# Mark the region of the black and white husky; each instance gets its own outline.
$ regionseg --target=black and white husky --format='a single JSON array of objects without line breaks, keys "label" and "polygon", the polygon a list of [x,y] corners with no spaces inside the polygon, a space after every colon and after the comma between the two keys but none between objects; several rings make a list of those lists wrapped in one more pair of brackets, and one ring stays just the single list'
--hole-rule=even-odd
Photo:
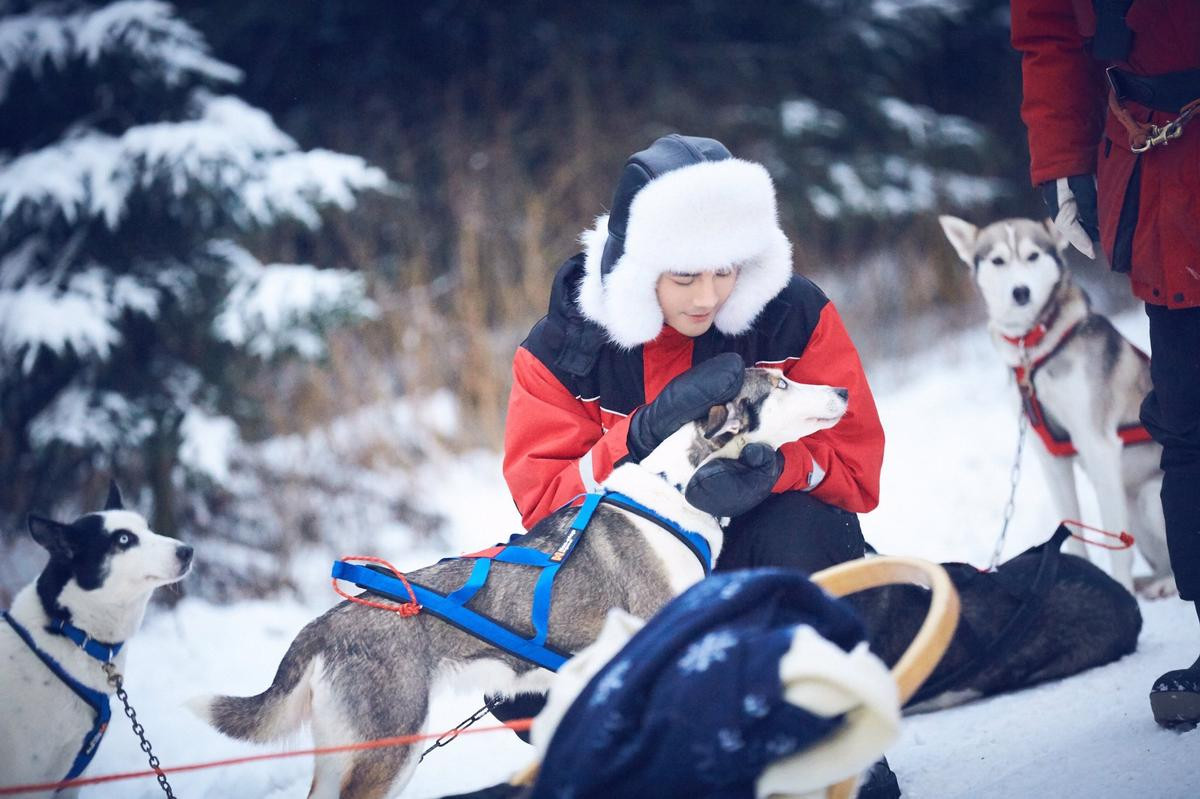
[{"label": "black and white husky", "polygon": [[[1002,220],[981,229],[958,218],[941,216],[941,226],[960,258],[970,266],[986,305],[992,339],[1003,360],[1015,372],[1039,441],[1038,453],[1059,513],[1063,519],[1080,519],[1073,467],[1076,460],[1095,488],[1104,529],[1131,532],[1153,573],[1137,581],[1137,592],[1150,597],[1169,596],[1176,590],[1170,569],[1161,504],[1161,448],[1139,429],[1139,406],[1150,388],[1149,364],[1107,319],[1091,310],[1085,294],[1073,282],[1063,260],[1066,244],[1052,224],[1025,219]],[[1111,567],[1113,578],[1132,592],[1132,551],[1112,552]],[[1063,550],[1082,556],[1083,546],[1072,538]]]},{"label": "black and white husky", "polygon": [[116,484],[111,484],[105,510],[84,515],[68,525],[32,515],[28,519],[31,536],[50,553],[50,559],[38,579],[19,591],[0,628],[0,785],[58,782],[91,758],[103,732],[98,717],[97,703],[107,708],[111,687],[102,666],[110,659],[118,673],[123,672],[126,650],[121,646],[138,630],[153,589],[183,579],[191,565],[193,548],[151,531],[142,515],[124,509]]},{"label": "black and white husky", "polygon": [[[442,680],[496,694],[546,691],[554,675],[508,654],[424,612],[410,617],[344,602],[307,625],[297,636],[280,664],[272,685],[258,696],[202,698],[192,706],[221,732],[243,740],[266,741],[285,735],[310,718],[317,747],[419,733],[428,719],[430,695]],[[723,531],[717,520],[687,504],[681,491],[699,465],[714,457],[735,457],[747,443],[762,442],[774,447],[838,423],[847,408],[846,390],[793,383],[776,370],[748,368],[740,394],[729,403],[712,407],[707,419],[685,424],[639,464],[624,464],[603,484],[706,539],[715,560],[721,548]],[[609,608],[621,608],[640,618],[649,618],[670,599],[704,577],[703,567],[687,546],[652,521],[618,507],[601,504],[554,585],[547,643],[560,651],[577,652],[598,636]],[[318,757],[310,797],[382,798],[402,789],[415,766],[414,746]],[[495,562],[485,585],[470,602],[470,607],[532,637],[531,604],[537,575],[525,566]],[[473,567],[469,559],[441,562],[409,574],[413,581],[443,594],[464,585]],[[560,544],[576,513],[570,508],[550,515],[518,542],[551,554]]]}]

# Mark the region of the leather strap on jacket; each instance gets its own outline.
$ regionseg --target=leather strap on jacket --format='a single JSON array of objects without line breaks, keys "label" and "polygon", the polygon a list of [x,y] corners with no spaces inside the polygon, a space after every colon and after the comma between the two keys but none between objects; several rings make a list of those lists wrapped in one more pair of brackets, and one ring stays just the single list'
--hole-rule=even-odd
[{"label": "leather strap on jacket", "polygon": [[[1130,149],[1138,154],[1158,145],[1165,145],[1182,135],[1183,129],[1200,108],[1200,69],[1154,76],[1140,76],[1110,66],[1106,71],[1110,88],[1108,100],[1109,109],[1127,131]],[[1169,113],[1178,113],[1178,118],[1162,126],[1139,122],[1121,102],[1127,99],[1153,109]]]}]

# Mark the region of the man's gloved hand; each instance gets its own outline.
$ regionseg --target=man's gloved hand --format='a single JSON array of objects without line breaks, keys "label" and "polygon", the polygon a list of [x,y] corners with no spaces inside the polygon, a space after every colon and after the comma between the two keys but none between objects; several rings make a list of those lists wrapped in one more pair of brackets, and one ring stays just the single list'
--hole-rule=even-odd
[{"label": "man's gloved hand", "polygon": [[685,497],[692,506],[714,516],[734,517],[746,512],[767,498],[783,470],[784,460],[782,455],[766,444],[752,442],[744,448],[738,458],[717,458],[704,465],[694,473],[685,490]]},{"label": "man's gloved hand", "polygon": [[736,353],[723,353],[701,363],[672,379],[653,401],[635,412],[628,427],[627,446],[632,461],[639,462],[668,437],[686,423],[706,416],[711,407],[732,400],[740,389],[745,376],[743,359]]},{"label": "man's gloved hand", "polygon": [[1089,258],[1095,258],[1094,242],[1099,240],[1096,183],[1094,174],[1081,174],[1042,183],[1040,187],[1047,210],[1056,227],[1073,246]]}]

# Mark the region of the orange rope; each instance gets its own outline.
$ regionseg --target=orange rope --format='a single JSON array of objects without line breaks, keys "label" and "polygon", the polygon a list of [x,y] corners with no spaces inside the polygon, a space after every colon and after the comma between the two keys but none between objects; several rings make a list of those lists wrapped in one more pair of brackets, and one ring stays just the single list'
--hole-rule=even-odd
[{"label": "orange rope", "polygon": [[[440,738],[451,731],[384,738],[359,743],[255,755],[162,768],[163,773],[172,774],[308,755],[321,755],[406,745],[424,740]],[[139,771],[79,778],[58,782],[0,787],[0,796],[6,796],[43,791],[53,791],[68,787],[74,787],[156,776],[156,772],[152,770]],[[458,735],[494,732],[505,730],[522,731],[528,730],[533,722],[531,717],[488,727],[459,730]]]},{"label": "orange rope", "polygon": [[404,586],[410,597],[410,602],[397,605],[378,602],[364,599],[360,596],[353,596],[346,593],[339,587],[337,577],[331,580],[334,592],[348,601],[365,606],[396,612],[405,617],[414,616],[420,611],[421,607],[406,577],[395,567],[384,559],[372,556],[343,556],[342,561],[363,561],[377,563],[388,568]]},{"label": "orange rope", "polygon": [[1122,531],[1118,534],[1107,531],[1101,528],[1090,526],[1080,521],[1065,519],[1060,522],[1064,525],[1072,525],[1080,528],[1099,533],[1103,536],[1119,540],[1119,544],[1111,544],[1100,541],[1092,540],[1078,533],[1071,532],[1071,536],[1086,544],[1112,550],[1122,550],[1131,548],[1135,541],[1134,537],[1126,531]]}]

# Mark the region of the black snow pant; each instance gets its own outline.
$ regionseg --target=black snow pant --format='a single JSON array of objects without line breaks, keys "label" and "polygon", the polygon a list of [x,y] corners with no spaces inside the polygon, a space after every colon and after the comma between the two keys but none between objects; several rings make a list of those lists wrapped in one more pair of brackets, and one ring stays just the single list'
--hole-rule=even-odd
[{"label": "black snow pant", "polygon": [[861,557],[864,553],[864,541],[857,515],[821,501],[806,493],[793,491],[772,495],[750,511],[733,519],[725,530],[724,543],[716,565],[718,571],[762,567],[782,567],[798,569],[810,574],[830,566]]},{"label": "black snow pant", "polygon": [[1151,345],[1151,374],[1153,387],[1142,404],[1140,419],[1163,449],[1161,464],[1164,474],[1161,494],[1171,563],[1181,599],[1192,601],[1200,600],[1200,308],[1174,309],[1147,304]]}]

